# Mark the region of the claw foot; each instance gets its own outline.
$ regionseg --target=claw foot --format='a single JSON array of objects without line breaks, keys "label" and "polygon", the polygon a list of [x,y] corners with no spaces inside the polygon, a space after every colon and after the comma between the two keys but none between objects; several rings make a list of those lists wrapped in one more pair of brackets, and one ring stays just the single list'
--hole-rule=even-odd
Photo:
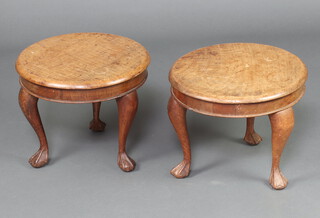
[{"label": "claw foot", "polygon": [[258,145],[262,140],[261,136],[259,135],[255,132],[251,133],[247,133],[244,138],[243,140],[248,144],[251,145]]},{"label": "claw foot", "polygon": [[95,120],[95,119],[91,121],[89,127],[92,131],[99,132],[104,131],[106,124],[102,121],[99,119],[100,120]]},{"label": "claw foot", "polygon": [[284,189],[287,185],[288,184],[288,180],[285,178],[280,169],[276,169],[272,170],[269,180],[270,185],[275,189],[278,190]]},{"label": "claw foot", "polygon": [[190,172],[190,165],[191,165],[190,161],[184,160],[169,172],[171,173],[171,174],[177,178],[184,178],[188,176]]},{"label": "claw foot", "polygon": [[119,153],[118,156],[118,164],[121,169],[126,172],[130,172],[130,171],[134,170],[136,164],[134,160],[129,157],[124,151],[123,153]]},{"label": "claw foot", "polygon": [[42,167],[48,163],[48,150],[46,149],[40,149],[29,159],[29,163],[30,163],[32,167],[38,168]]}]

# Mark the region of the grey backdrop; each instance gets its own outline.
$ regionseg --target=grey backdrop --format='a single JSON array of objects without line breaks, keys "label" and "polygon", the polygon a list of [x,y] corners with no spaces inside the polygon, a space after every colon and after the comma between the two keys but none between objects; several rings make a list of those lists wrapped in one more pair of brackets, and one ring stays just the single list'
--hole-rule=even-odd
[{"label": "grey backdrop", "polygon": [[[320,134],[319,95],[320,91],[318,70],[320,66],[320,3],[314,0],[271,0],[267,1],[251,0],[198,1],[186,0],[114,0],[110,1],[102,0],[81,1],[71,0],[31,0],[25,1],[1,0],[0,9],[0,141],[0,217],[194,217],[319,217],[320,173],[320,149],[319,144]],[[166,113],[166,106],[169,95],[168,71],[177,57],[197,48],[224,42],[253,42],[274,45],[290,51],[301,57],[309,69],[306,96],[295,106],[296,125],[282,158],[282,169],[289,180],[289,186],[283,191],[274,191],[268,186],[268,180],[271,162],[270,126],[267,117],[257,118],[256,129],[264,139],[260,146],[250,147],[241,141],[245,130],[245,120],[209,117],[191,112],[187,116],[193,153],[193,163],[190,177],[182,180],[177,180],[169,174],[169,170],[182,160],[182,151]],[[103,32],[127,36],[141,43],[150,51],[152,62],[149,68],[149,77],[145,85],[139,89],[140,103],[138,113],[128,138],[128,152],[137,162],[136,171],[129,173],[122,172],[116,164],[117,150],[117,109],[114,101],[103,103],[101,118],[108,123],[104,133],[92,133],[88,128],[88,123],[91,119],[91,104],[73,105],[39,101],[39,107],[51,150],[51,161],[45,168],[33,169],[26,161],[38,149],[38,140],[33,130],[21,112],[17,100],[19,85],[14,63],[19,52],[28,45],[47,37],[72,32]]]}]

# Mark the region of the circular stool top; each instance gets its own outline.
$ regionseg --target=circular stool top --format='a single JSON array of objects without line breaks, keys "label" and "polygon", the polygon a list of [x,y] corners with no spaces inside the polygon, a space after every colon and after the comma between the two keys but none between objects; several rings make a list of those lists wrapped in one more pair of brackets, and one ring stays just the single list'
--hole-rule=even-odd
[{"label": "circular stool top", "polygon": [[172,87],[186,95],[199,99],[212,102],[232,104],[243,103],[254,103],[267,101],[279,98],[290,94],[303,86],[307,78],[307,69],[303,62],[295,55],[282,49],[275,47],[266,45],[250,43],[229,43],[215,45],[198,49],[183,56],[176,61],[171,69],[169,77]]},{"label": "circular stool top", "polygon": [[128,38],[111,34],[95,33],[72,33],[53,37],[45,39],[34,44],[22,51],[17,60],[16,64],[16,68],[21,77],[30,82],[47,87],[63,89],[92,89],[115,85],[129,80],[136,77],[144,71],[145,71],[150,62],[150,58],[146,49],[140,44]]}]

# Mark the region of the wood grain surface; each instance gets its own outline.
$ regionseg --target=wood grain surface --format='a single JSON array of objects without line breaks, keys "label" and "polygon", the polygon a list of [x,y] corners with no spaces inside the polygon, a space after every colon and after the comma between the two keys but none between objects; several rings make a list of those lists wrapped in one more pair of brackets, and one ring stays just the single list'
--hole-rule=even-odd
[{"label": "wood grain surface", "polygon": [[297,90],[303,86],[307,78],[307,69],[304,63],[295,55],[285,50],[275,47],[266,45],[251,43],[230,43],[215,45],[198,49],[183,56],[176,61],[171,70],[169,77],[172,87],[187,95],[195,98],[218,103],[254,103],[267,101],[283,97]]},{"label": "wood grain surface", "polygon": [[16,68],[21,77],[30,82],[39,85],[47,87],[63,89],[90,89],[110,86],[125,82],[141,74],[147,67],[150,62],[150,57],[147,51],[143,46],[131,39],[124,37],[110,34],[98,33],[74,33],[64,35],[56,36],[40,41],[28,47],[22,51],[17,60],[16,64]]}]

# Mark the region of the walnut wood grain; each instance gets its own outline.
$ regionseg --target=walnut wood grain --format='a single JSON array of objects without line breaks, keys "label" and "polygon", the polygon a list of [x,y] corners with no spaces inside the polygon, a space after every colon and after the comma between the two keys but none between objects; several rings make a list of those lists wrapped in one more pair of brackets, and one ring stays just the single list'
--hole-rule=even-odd
[{"label": "walnut wood grain", "polygon": [[150,63],[150,57],[146,49],[139,43],[131,39],[124,37],[110,34],[100,33],[74,33],[51,37],[35,43],[21,52],[16,62],[16,68],[21,77],[32,83],[42,86],[61,89],[92,89],[105,87],[119,84],[132,79],[144,71]]},{"label": "walnut wood grain", "polygon": [[49,152],[48,145],[45,133],[42,124],[37,105],[38,100],[39,99],[31,95],[23,88],[21,88],[19,94],[19,104],[24,114],[36,133],[38,137],[40,142],[40,146],[38,151],[29,159],[29,162],[33,167],[38,168],[43,166],[47,164],[49,159]]},{"label": "walnut wood grain", "polygon": [[191,52],[183,56],[176,61],[171,69],[169,77],[172,87],[178,90],[188,96],[207,101],[219,103],[257,103],[277,99],[292,93],[303,86],[307,77],[307,69],[303,62],[295,55],[282,49],[275,47],[266,45],[251,43],[228,43],[205,47]]}]

